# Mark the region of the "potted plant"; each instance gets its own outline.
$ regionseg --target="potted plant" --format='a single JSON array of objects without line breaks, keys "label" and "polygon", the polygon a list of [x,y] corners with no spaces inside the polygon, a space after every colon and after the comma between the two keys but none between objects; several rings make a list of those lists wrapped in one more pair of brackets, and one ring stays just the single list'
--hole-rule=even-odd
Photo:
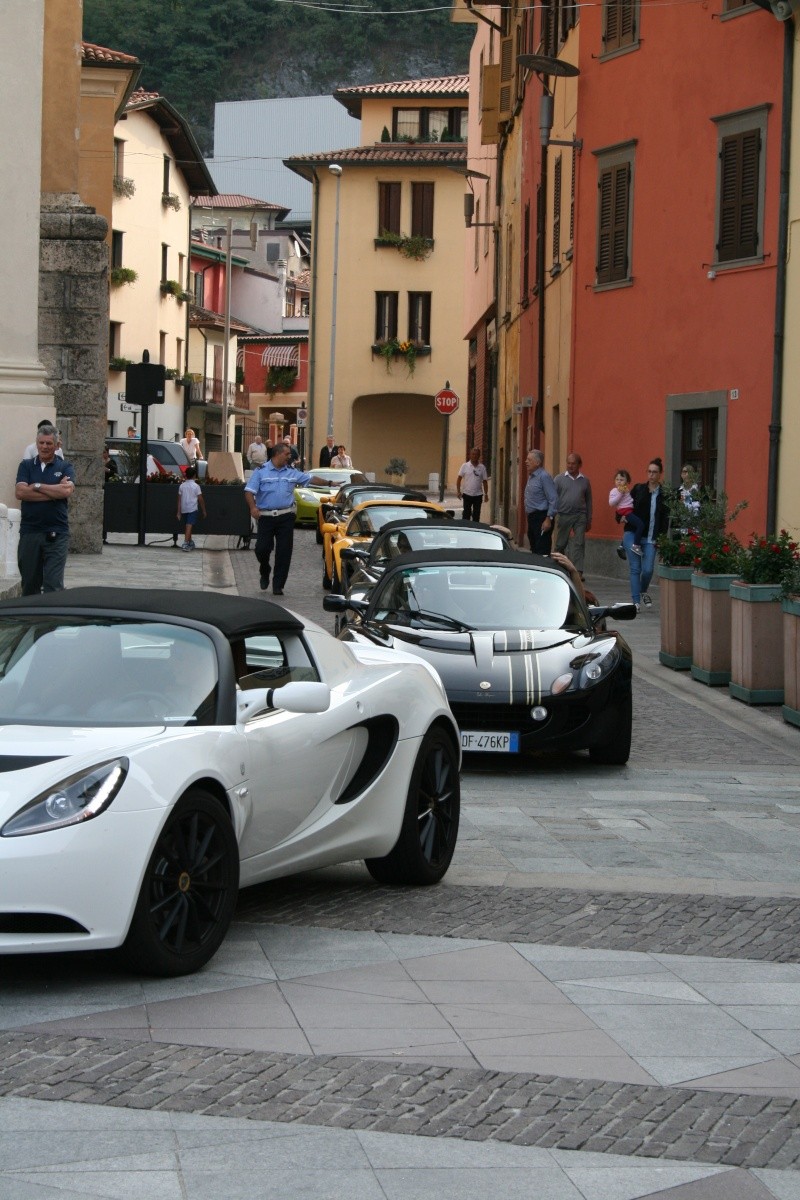
[{"label": "potted plant", "polygon": [[384,470],[393,482],[400,484],[405,483],[405,476],[407,469],[407,460],[401,457],[391,457]]},{"label": "potted plant", "polygon": [[138,278],[138,274],[133,268],[117,266],[110,269],[110,284],[115,287],[135,283]]},{"label": "potted plant", "polygon": [[693,593],[692,661],[691,672],[693,678],[710,686],[726,686],[730,683],[731,651],[730,585],[739,575],[742,548],[737,538],[728,531],[728,526],[746,506],[746,502],[740,502],[729,513],[726,493],[719,493],[717,497],[706,494],[702,496],[694,520],[693,534],[694,540],[693,572],[691,582]]},{"label": "potted plant", "polygon": [[661,643],[659,657],[660,663],[674,670],[690,670],[692,663],[693,629],[692,576],[698,548],[698,536],[687,524],[690,515],[677,489],[665,489],[665,499],[670,516],[671,532],[659,536],[656,542],[660,561],[657,570],[659,579]]},{"label": "potted plant", "polygon": [[132,360],[119,356],[112,356],[109,360],[109,370],[115,372],[124,371],[128,365],[132,365]]},{"label": "potted plant", "polygon": [[778,704],[784,701],[783,618],[780,601],[784,579],[789,576],[798,559],[798,546],[785,529],[776,536],[761,537],[754,534],[742,554],[739,577],[730,585],[732,656],[730,691],[732,696],[749,704]]},{"label": "potted plant", "polygon": [[796,558],[784,577],[781,587],[781,604],[783,619],[784,701],[782,712],[784,721],[800,727],[800,561]]},{"label": "potted plant", "polygon": [[181,210],[181,202],[179,197],[176,193],[162,193],[162,206],[170,208],[177,212]]}]

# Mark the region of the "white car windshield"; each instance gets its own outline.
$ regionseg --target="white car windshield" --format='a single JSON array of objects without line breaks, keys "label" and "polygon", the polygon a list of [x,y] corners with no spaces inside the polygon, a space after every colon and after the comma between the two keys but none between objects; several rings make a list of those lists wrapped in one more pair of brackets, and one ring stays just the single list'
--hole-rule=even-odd
[{"label": "white car windshield", "polygon": [[81,619],[49,616],[43,617],[10,616],[0,620],[0,724],[96,727],[169,725],[181,727],[215,723],[218,683],[216,651],[210,638],[198,631],[155,621]]},{"label": "white car windshield", "polygon": [[404,624],[429,624],[441,628],[487,630],[583,628],[587,622],[566,578],[556,573],[493,563],[435,565],[408,569],[394,574],[376,592],[371,617],[378,620],[399,621]]}]

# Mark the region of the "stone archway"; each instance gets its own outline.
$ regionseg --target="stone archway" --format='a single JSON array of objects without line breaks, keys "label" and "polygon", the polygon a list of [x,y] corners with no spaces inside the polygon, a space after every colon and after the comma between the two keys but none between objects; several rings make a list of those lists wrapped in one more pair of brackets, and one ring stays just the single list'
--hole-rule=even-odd
[{"label": "stone archway", "polygon": [[440,472],[444,419],[436,412],[432,396],[409,393],[380,393],[355,397],[350,415],[352,424],[350,453],[354,463],[360,470],[374,472],[377,483],[387,480],[384,469],[390,458],[398,456],[407,460],[406,482],[410,485],[420,485],[427,489],[429,474]]}]

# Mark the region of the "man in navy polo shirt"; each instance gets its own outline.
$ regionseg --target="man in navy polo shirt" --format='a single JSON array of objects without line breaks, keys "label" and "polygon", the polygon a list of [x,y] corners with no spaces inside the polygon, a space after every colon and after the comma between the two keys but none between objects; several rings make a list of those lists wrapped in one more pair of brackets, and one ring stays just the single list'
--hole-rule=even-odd
[{"label": "man in navy polo shirt", "polygon": [[325,481],[288,465],[291,454],[291,446],[280,441],[273,449],[270,459],[262,466],[254,470],[245,487],[245,497],[252,517],[258,521],[255,553],[259,563],[261,590],[267,590],[270,578],[270,558],[274,546],[275,558],[273,581],[273,595],[281,595],[288,576],[292,556],[295,513],[294,488],[311,482],[324,485]]},{"label": "man in navy polo shirt", "polygon": [[70,463],[56,457],[57,431],[51,424],[39,427],[36,440],[37,453],[34,459],[22,459],[17,472],[15,496],[21,503],[21,518],[18,554],[18,562],[22,583],[22,595],[28,595],[64,590],[64,573],[69,544],[68,502],[74,491],[74,469]]}]

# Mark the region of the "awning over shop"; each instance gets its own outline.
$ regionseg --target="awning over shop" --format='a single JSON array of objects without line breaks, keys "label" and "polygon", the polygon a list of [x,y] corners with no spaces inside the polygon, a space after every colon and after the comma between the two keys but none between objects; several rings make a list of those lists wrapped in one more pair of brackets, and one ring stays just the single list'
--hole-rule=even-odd
[{"label": "awning over shop", "polygon": [[298,345],[277,345],[265,347],[260,364],[267,367],[298,367]]}]

